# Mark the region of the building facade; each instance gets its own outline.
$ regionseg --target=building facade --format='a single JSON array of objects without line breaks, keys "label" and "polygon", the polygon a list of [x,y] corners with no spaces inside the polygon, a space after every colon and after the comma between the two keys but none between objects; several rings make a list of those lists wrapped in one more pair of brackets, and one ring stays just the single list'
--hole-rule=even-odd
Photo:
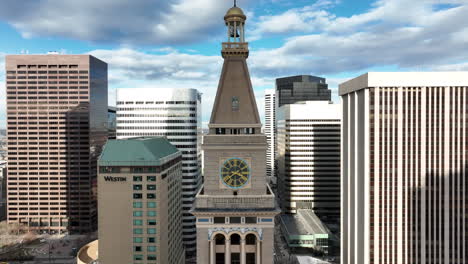
[{"label": "building facade", "polygon": [[280,211],[276,208],[275,197],[267,183],[266,172],[266,138],[261,132],[261,123],[246,61],[249,52],[244,37],[244,28],[246,17],[241,9],[234,5],[224,17],[228,30],[228,42],[223,43],[222,52],[224,63],[209,125],[209,134],[205,135],[202,147],[204,151],[204,185],[197,195],[192,212],[197,218],[197,263],[218,264],[230,263],[253,264],[273,264],[274,217]]},{"label": "building facade", "polygon": [[340,141],[341,119],[341,106],[328,101],[307,101],[307,102],[285,105],[278,109],[277,121],[278,187],[279,201],[283,211],[287,213],[295,213],[299,209],[312,209],[322,221],[339,223],[340,207]]},{"label": "building facade", "polygon": [[165,137],[182,152],[183,157],[182,164],[183,216],[183,227],[184,241],[188,257],[194,255],[196,251],[196,234],[195,217],[189,213],[196,194],[202,182],[201,173],[201,94],[195,89],[168,89],[146,88],[134,88],[130,89],[117,89],[117,139],[121,139],[137,137],[161,136]]},{"label": "building facade", "polygon": [[459,264],[468,262],[468,228],[467,159],[468,72],[405,72],[401,73],[368,73],[341,84],[339,89],[343,104],[342,141],[342,251],[341,258],[343,264],[424,263],[444,263]]},{"label": "building facade", "polygon": [[300,76],[295,76],[280,78],[276,79],[276,104],[277,108],[288,104],[292,104],[303,101],[331,101],[331,90],[328,89],[328,84],[326,84],[326,79],[324,78],[308,75],[298,75]]},{"label": "building facade", "polygon": [[99,263],[105,264],[126,263],[157,264],[185,264],[185,257],[182,236],[182,153],[165,138],[136,138],[123,140],[111,140],[107,143],[99,160],[98,190],[99,228]]},{"label": "building facade", "polygon": [[266,89],[265,92],[265,127],[264,131],[267,141],[267,155],[266,159],[267,171],[267,177],[270,184],[276,185],[276,167],[275,165],[276,143],[275,139],[276,135],[276,118],[275,95],[275,89]]},{"label": "building facade", "polygon": [[7,163],[4,161],[0,161],[0,221],[4,221],[6,218],[6,207],[7,201],[6,190],[7,190],[6,186],[7,180],[6,182],[7,176]]},{"label": "building facade", "polygon": [[77,232],[87,232],[96,229],[96,191],[97,159],[107,139],[107,64],[93,56],[85,55],[8,55],[6,59],[7,97],[8,169],[7,180],[8,196],[7,207],[9,223],[18,223],[34,230],[53,233],[66,231]]},{"label": "building facade", "polygon": [[109,106],[108,109],[108,139],[116,139],[116,129],[117,125],[116,116],[116,107],[113,107]]}]

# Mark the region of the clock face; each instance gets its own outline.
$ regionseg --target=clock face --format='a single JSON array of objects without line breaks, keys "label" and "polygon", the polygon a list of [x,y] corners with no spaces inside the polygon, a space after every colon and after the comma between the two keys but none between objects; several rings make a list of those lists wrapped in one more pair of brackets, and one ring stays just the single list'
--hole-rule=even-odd
[{"label": "clock face", "polygon": [[221,168],[221,174],[220,176],[223,183],[229,187],[234,189],[238,189],[243,187],[248,181],[250,177],[250,169],[246,161],[242,159],[238,158],[232,158],[225,160]]}]

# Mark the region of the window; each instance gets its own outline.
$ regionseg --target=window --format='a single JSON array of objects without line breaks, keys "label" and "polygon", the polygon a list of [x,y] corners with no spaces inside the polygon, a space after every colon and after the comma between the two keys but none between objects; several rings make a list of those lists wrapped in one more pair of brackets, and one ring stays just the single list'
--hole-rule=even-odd
[{"label": "window", "polygon": [[156,190],[156,185],[152,185],[151,184],[147,185],[147,190]]},{"label": "window", "polygon": [[152,193],[148,193],[147,195],[147,199],[156,199],[156,194]]},{"label": "window", "polygon": [[137,226],[141,226],[143,224],[143,220],[137,219],[135,220],[133,220],[133,225]]},{"label": "window", "polygon": [[143,229],[141,228],[134,228],[133,231],[134,234],[143,234]]},{"label": "window", "polygon": [[147,214],[148,217],[152,217],[156,216],[156,211],[148,211]]},{"label": "window", "polygon": [[225,217],[214,217],[214,223],[217,224],[224,224],[225,222]]},{"label": "window", "polygon": [[141,176],[133,176],[133,180],[139,182],[141,182],[143,177]]},{"label": "window", "polygon": [[142,247],[140,246],[134,246],[134,251],[137,252],[141,252],[142,251]]},{"label": "window", "polygon": [[147,234],[156,234],[156,228],[148,228],[147,230]]},{"label": "window", "polygon": [[143,216],[143,212],[141,211],[134,211],[133,214],[134,217],[142,217]]},{"label": "window", "polygon": [[134,255],[134,260],[143,260],[143,255]]},{"label": "window", "polygon": [[133,185],[133,190],[142,190],[142,185]]},{"label": "window", "polygon": [[156,180],[156,176],[147,176],[147,181],[150,181],[155,182]]},{"label": "window", "polygon": [[154,219],[149,220],[147,221],[148,225],[156,225],[156,220]]},{"label": "window", "polygon": [[143,238],[141,237],[134,237],[133,240],[134,243],[143,243]]},{"label": "window", "polygon": [[156,202],[147,202],[147,208],[156,208]]},{"label": "window", "polygon": [[257,222],[257,217],[245,217],[245,223],[248,224],[256,224]]},{"label": "window", "polygon": [[156,243],[156,238],[154,237],[148,237],[147,241],[149,242],[147,243]]},{"label": "window", "polygon": [[156,255],[148,255],[147,258],[147,260],[156,260]]},{"label": "window", "polygon": [[241,217],[230,217],[230,223],[233,224],[240,224],[241,222]]},{"label": "window", "polygon": [[156,252],[156,246],[148,246],[147,249],[148,252]]},{"label": "window", "polygon": [[134,193],[133,196],[134,199],[142,199],[142,194],[140,193]]},{"label": "window", "polygon": [[133,202],[133,208],[142,208],[142,202]]},{"label": "window", "polygon": [[239,98],[237,96],[233,96],[232,99],[232,111],[237,112],[235,111],[239,111]]}]

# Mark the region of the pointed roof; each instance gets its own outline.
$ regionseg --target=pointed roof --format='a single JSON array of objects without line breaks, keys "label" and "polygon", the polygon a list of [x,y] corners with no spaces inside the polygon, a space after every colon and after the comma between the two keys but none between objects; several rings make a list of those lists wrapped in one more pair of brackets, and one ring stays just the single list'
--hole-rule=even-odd
[{"label": "pointed roof", "polygon": [[248,69],[245,57],[234,57],[227,57],[224,62],[216,96],[216,97],[211,116],[210,125],[234,125],[238,124],[249,125],[261,125],[260,119]]}]

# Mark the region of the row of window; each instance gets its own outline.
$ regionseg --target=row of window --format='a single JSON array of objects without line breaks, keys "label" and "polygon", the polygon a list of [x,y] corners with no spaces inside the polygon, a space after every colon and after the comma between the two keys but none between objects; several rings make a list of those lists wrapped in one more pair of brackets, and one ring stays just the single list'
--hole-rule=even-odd
[{"label": "row of window", "polygon": [[[195,105],[198,103],[195,101],[135,101],[137,102],[131,101],[117,101],[117,105],[132,104],[188,104]],[[138,109],[137,107],[136,109]]]},{"label": "row of window", "polygon": [[[143,211],[133,211],[133,216],[136,217],[143,217]],[[147,211],[147,216],[150,217],[155,217],[157,215],[156,211]]]},{"label": "row of window", "polygon": [[[133,202],[133,208],[143,208],[143,202]],[[147,202],[147,208],[156,208],[156,202]]]},{"label": "row of window", "polygon": [[78,89],[87,89],[90,87],[86,86],[44,86],[17,86],[19,87],[13,86],[7,86],[7,91],[16,89],[23,90],[25,89],[30,90],[40,89],[41,90],[48,90],[46,89],[53,90],[65,90],[69,89],[73,90]]}]

